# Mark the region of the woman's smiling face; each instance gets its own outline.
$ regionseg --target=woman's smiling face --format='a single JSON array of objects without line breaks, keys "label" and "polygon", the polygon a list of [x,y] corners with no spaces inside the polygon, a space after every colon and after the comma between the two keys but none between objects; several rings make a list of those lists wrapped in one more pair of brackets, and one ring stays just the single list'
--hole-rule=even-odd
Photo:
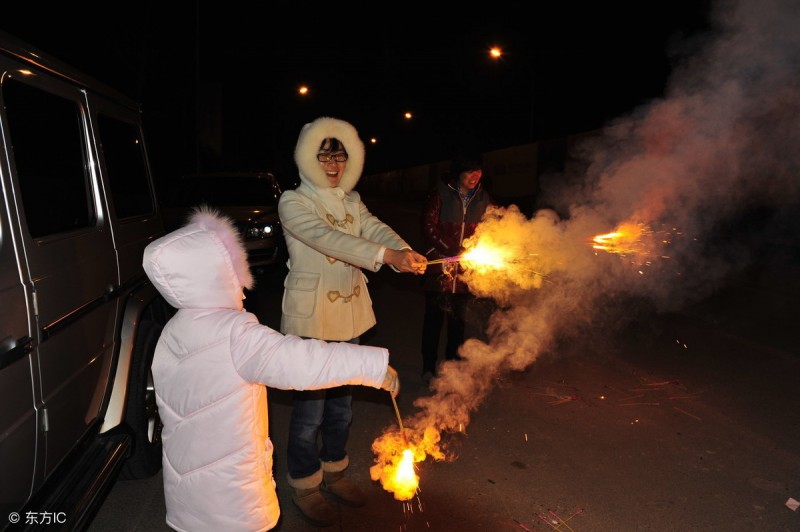
[{"label": "woman's smiling face", "polygon": [[324,171],[331,187],[338,186],[347,164],[347,153],[344,149],[343,145],[337,139],[325,138],[321,145],[317,157],[320,165]]}]

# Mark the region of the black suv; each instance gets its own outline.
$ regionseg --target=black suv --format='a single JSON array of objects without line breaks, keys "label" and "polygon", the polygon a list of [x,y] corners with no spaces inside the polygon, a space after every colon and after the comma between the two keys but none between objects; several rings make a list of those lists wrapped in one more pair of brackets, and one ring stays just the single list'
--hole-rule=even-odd
[{"label": "black suv", "polygon": [[282,190],[276,177],[268,172],[220,172],[186,175],[165,184],[161,197],[163,218],[167,230],[171,231],[185,224],[193,209],[202,204],[213,207],[233,220],[239,230],[248,253],[248,258],[254,275],[264,274],[269,269],[282,265],[288,257],[277,209]]}]

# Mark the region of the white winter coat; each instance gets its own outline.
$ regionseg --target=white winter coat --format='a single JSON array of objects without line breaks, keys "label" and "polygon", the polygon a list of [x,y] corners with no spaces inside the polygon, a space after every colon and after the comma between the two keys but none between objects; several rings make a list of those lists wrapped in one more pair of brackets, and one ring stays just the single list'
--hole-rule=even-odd
[{"label": "white winter coat", "polygon": [[263,531],[275,527],[280,513],[272,472],[272,444],[269,437],[266,386],[284,389],[316,389],[347,384],[360,384],[379,387],[387,370],[388,352],[382,348],[309,340],[283,335],[259,323],[255,315],[242,310],[242,288],[252,285],[246,254],[230,221],[204,209],[194,215],[189,224],[149,244],[144,253],[144,270],[159,291],[178,311],[165,327],[158,342],[152,366],[157,403],[163,423],[163,474],[168,526],[183,531]]},{"label": "white winter coat", "polygon": [[[301,182],[297,189],[284,192],[279,202],[279,213],[289,252],[289,272],[285,280],[282,307],[281,332],[328,340],[347,341],[360,335],[376,323],[365,275],[361,270],[378,271],[382,265],[376,260],[382,248],[403,249],[411,248],[394,230],[370,213],[354,188],[360,177],[364,162],[364,146],[352,124],[334,118],[322,117],[303,127],[294,153]],[[316,157],[323,139],[330,137],[340,139],[349,155],[345,171],[337,187],[331,187]]]}]

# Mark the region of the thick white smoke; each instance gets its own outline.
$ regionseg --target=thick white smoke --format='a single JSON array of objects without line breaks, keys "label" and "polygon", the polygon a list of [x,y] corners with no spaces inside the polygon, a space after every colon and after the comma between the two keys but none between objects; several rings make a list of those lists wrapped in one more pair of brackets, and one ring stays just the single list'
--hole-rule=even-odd
[{"label": "thick white smoke", "polygon": [[[495,299],[499,307],[490,320],[488,341],[470,339],[460,348],[463,360],[444,363],[440,377],[433,381],[433,394],[416,400],[418,411],[406,426],[418,431],[417,441],[426,427],[444,431],[462,430],[502,372],[526,368],[564,336],[614,320],[614,301],[646,301],[658,309],[675,309],[714,288],[732,272],[745,266],[762,252],[772,230],[785,228],[790,209],[800,202],[800,4],[795,0],[721,1],[712,11],[712,31],[702,48],[676,68],[663,97],[608,125],[603,134],[583,143],[571,156],[581,176],[563,176],[569,187],[545,191],[556,210],[542,210],[529,219],[515,208],[492,210],[480,226],[472,242],[490,242],[513,250],[518,262],[507,271],[472,276],[468,281],[475,294]],[[591,248],[592,237],[627,223],[646,229],[635,252],[617,254]],[[758,226],[762,235],[747,229],[747,223],[758,212],[766,217]]]}]

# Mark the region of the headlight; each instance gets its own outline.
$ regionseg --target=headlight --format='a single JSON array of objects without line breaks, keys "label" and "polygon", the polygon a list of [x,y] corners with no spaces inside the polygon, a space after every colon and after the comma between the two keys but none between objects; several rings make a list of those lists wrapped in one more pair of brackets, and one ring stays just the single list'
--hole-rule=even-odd
[{"label": "headlight", "polygon": [[245,231],[246,238],[252,238],[250,239],[261,238],[268,238],[274,235],[275,227],[271,224],[260,224],[258,225],[251,226]]}]

